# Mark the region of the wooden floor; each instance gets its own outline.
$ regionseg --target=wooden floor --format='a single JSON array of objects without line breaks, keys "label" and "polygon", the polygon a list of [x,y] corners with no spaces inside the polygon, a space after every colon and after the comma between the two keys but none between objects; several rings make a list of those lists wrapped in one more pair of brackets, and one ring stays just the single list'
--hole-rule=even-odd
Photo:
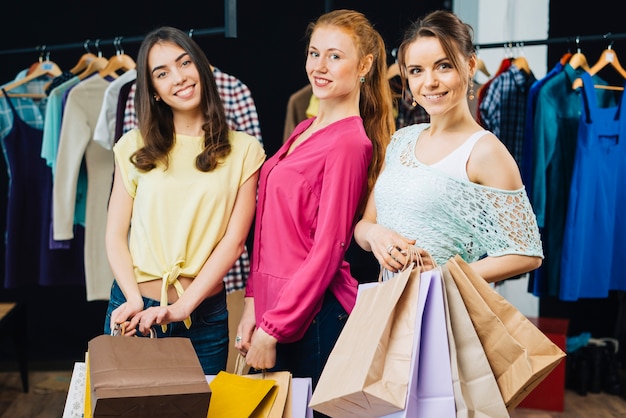
[{"label": "wooden floor", "polygon": [[71,371],[42,371],[29,373],[29,393],[23,392],[20,376],[18,372],[0,372],[0,418],[62,418],[68,388],[71,376]]},{"label": "wooden floor", "polygon": [[[30,382],[30,393],[23,393],[19,373],[9,371],[0,373],[0,418],[62,418],[68,388],[71,376],[71,371],[31,371],[29,376]],[[605,418],[626,417],[626,400],[622,397],[602,393],[583,396],[571,391],[567,391],[565,397],[565,408],[564,412],[545,411],[526,409],[518,409],[512,412],[511,418]]]}]

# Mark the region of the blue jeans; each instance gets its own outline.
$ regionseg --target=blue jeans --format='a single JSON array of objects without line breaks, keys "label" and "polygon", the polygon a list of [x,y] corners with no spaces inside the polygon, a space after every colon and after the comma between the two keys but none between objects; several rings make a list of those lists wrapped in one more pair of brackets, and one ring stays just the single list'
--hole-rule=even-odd
[{"label": "blue jeans", "polygon": [[294,377],[311,377],[314,389],[328,358],[347,320],[348,315],[331,291],[326,291],[323,306],[310,325],[302,339],[292,343],[277,343],[276,366],[269,371],[289,370]]},{"label": "blue jeans", "polygon": [[[190,339],[205,374],[216,375],[219,371],[226,370],[229,343],[228,314],[226,303],[226,293],[224,289],[223,291],[204,300],[191,314],[192,325],[188,330],[183,322],[175,322],[168,324],[165,334],[160,326],[153,327],[157,338],[168,337],[185,337]],[[111,289],[111,294],[105,319],[104,334],[110,334],[110,323],[112,311],[126,301],[122,291],[115,280]],[[143,297],[145,309],[154,306],[160,306],[160,301]]]}]

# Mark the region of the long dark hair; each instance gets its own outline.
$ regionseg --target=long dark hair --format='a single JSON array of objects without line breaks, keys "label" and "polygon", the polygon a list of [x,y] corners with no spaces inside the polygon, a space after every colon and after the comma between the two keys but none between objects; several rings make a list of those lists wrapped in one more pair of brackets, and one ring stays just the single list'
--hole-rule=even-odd
[{"label": "long dark hair", "polygon": [[156,100],[152,79],[151,70],[148,65],[148,55],[154,45],[160,43],[172,43],[179,46],[188,53],[191,60],[198,68],[201,90],[201,100],[200,105],[205,118],[204,129],[204,150],[197,156],[195,166],[204,173],[215,169],[221,160],[230,153],[229,130],[223,104],[218,92],[210,64],[206,56],[197,43],[181,30],[171,27],[160,27],[147,34],[139,49],[137,60],[137,74],[135,103],[139,128],[144,140],[144,147],[136,151],[131,157],[131,161],[138,169],[150,171],[162,162],[167,169],[168,163],[168,154],[174,144],[175,136],[172,109],[165,102]]}]

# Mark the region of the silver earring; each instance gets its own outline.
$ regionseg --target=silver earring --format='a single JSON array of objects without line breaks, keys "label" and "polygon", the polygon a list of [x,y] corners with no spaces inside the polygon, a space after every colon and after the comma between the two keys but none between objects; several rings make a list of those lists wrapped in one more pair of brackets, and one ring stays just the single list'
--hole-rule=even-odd
[{"label": "silver earring", "polygon": [[359,80],[361,82],[359,83],[364,83],[365,81],[365,77],[363,76],[361,76]]}]

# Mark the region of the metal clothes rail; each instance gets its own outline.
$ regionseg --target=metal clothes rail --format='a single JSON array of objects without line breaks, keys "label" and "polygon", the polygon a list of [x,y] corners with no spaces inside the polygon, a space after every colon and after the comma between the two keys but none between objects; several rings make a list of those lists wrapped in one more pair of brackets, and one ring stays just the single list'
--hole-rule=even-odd
[{"label": "metal clothes rail", "polygon": [[614,34],[609,32],[609,33],[602,35],[586,35],[582,36],[560,37],[550,38],[539,40],[511,41],[512,42],[491,43],[475,44],[475,47],[480,49],[487,48],[503,48],[514,46],[530,46],[554,44],[565,44],[569,43],[578,45],[582,42],[610,41],[626,39],[626,33],[620,33]]},{"label": "metal clothes rail", "polygon": [[[0,55],[12,55],[26,53],[38,53],[42,54],[54,51],[73,49],[87,49],[91,46],[99,47],[106,45],[121,46],[121,43],[140,43],[144,38],[144,36],[134,36],[130,37],[117,37],[109,39],[88,40],[81,42],[47,45],[41,45],[33,47],[2,50],[0,50]],[[217,35],[224,34],[225,37],[232,38],[237,38],[237,9],[236,4],[237,0],[224,0],[225,11],[224,22],[224,26],[200,29],[189,29],[190,36],[196,36]]]}]

